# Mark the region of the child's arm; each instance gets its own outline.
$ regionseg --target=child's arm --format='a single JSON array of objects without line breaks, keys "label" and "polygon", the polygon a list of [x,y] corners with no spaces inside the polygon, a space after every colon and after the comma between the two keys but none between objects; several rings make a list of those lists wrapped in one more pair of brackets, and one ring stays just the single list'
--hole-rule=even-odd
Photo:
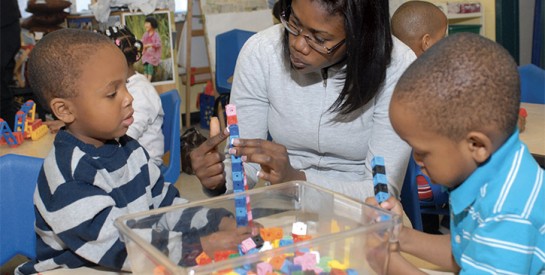
[{"label": "child's arm", "polygon": [[[410,254],[436,265],[451,271],[458,271],[459,268],[452,256],[450,241],[450,235],[434,235],[425,233],[403,225],[398,236],[400,251]],[[389,274],[416,274],[421,271],[409,262],[397,252],[393,251],[389,266]],[[380,204],[380,206],[397,214],[403,217],[403,211],[401,203],[391,195],[387,200]],[[372,205],[379,206],[374,197],[369,197],[365,202]]]},{"label": "child's arm", "polygon": [[154,35],[151,36],[151,41],[150,46],[154,48],[155,49],[160,49],[162,47],[162,43],[159,35],[157,31],[155,31]]}]

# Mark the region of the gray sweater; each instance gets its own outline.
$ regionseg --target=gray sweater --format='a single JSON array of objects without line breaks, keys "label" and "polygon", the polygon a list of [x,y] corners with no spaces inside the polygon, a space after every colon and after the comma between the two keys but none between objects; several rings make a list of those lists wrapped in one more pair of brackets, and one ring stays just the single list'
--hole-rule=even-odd
[{"label": "gray sweater", "polygon": [[[236,106],[241,138],[257,138],[266,139],[269,132],[275,142],[287,147],[291,165],[295,168],[305,172],[307,181],[361,200],[374,195],[370,160],[376,155],[384,156],[390,193],[398,197],[400,192],[410,153],[410,147],[398,137],[391,126],[388,115],[389,104],[393,90],[401,74],[416,57],[412,50],[394,37],[394,48],[384,87],[375,98],[350,117],[339,118],[328,110],[337,98],[343,88],[344,80],[339,72],[342,65],[328,69],[327,86],[319,73],[302,74],[290,69],[283,57],[282,48],[282,36],[285,29],[279,24],[258,33],[250,38],[243,47],[237,61],[230,102]],[[257,179],[256,174],[260,167],[254,163],[245,163],[245,171],[250,187],[254,186]],[[232,191],[230,158],[226,156],[227,192]]]}]

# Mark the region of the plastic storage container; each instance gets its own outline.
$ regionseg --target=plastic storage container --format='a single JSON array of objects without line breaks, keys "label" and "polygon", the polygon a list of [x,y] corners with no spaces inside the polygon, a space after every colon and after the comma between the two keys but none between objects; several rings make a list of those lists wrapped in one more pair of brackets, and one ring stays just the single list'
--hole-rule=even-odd
[{"label": "plastic storage container", "polygon": [[[237,274],[253,274],[263,274],[263,266],[278,260],[287,261],[283,267],[273,269],[280,274],[289,274],[287,263],[294,263],[293,258],[301,255],[305,252],[318,255],[316,267],[311,269],[317,272],[327,272],[334,268],[344,269],[349,274],[380,274],[385,273],[389,256],[388,243],[396,238],[394,229],[401,225],[399,217],[381,209],[357,202],[344,196],[305,182],[296,181],[255,189],[242,193],[226,195],[206,200],[123,216],[116,220],[115,225],[119,230],[125,243],[132,269],[135,274],[226,274],[230,271],[242,271]],[[291,235],[293,223],[298,222],[306,223],[308,239],[254,254],[247,254],[203,265],[187,266],[178,266],[178,259],[170,259],[168,253],[157,248],[163,243],[155,237],[154,246],[150,240],[150,228],[159,231],[169,229],[156,226],[169,217],[179,217],[181,212],[193,207],[217,208],[221,207],[235,213],[235,196],[249,195],[254,221],[268,228],[282,228],[284,236]],[[167,234],[154,234],[158,236],[170,236]]]},{"label": "plastic storage container", "polygon": [[448,33],[451,34],[464,32],[468,32],[478,34],[480,34],[480,31],[481,25],[476,24],[474,25],[467,25],[457,24],[453,24],[448,26]]}]

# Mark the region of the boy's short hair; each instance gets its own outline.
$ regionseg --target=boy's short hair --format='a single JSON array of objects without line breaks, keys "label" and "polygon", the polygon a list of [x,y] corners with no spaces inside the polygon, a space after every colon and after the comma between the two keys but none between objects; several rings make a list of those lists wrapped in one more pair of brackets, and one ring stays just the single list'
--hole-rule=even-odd
[{"label": "boy's short hair", "polygon": [[29,83],[33,91],[37,96],[42,106],[50,112],[49,102],[54,98],[69,98],[77,95],[77,91],[76,84],[84,69],[84,65],[89,58],[93,58],[94,55],[100,47],[107,45],[114,47],[113,43],[105,36],[94,32],[76,29],[62,29],[50,33],[44,36],[36,45],[30,53],[28,65],[28,73]]},{"label": "boy's short hair", "polygon": [[516,130],[520,101],[520,85],[517,65],[509,53],[500,45],[495,42],[478,35],[470,33],[459,33],[447,37],[439,42],[409,66],[399,80],[395,89],[392,100],[400,102],[412,112],[416,114],[420,122],[427,128],[452,140],[459,141],[470,131],[483,131],[487,133],[497,133],[506,138]]},{"label": "boy's short hair", "polygon": [[406,43],[410,41],[412,44],[415,40],[419,40],[424,34],[432,34],[440,30],[446,24],[446,15],[436,6],[432,3],[424,1],[409,1],[404,3],[396,10],[392,16],[391,21],[392,34]]}]

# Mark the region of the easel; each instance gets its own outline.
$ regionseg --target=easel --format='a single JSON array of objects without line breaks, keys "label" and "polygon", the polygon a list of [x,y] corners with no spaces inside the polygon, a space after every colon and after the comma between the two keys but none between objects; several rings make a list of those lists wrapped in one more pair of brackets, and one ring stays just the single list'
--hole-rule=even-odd
[{"label": "easel", "polygon": [[[231,11],[228,3],[227,10],[222,10],[222,7],[216,7],[211,11],[205,0],[188,0],[188,10],[185,23],[186,39],[185,65],[186,69],[185,84],[187,93],[186,94],[186,127],[190,127],[190,113],[189,109],[190,105],[190,89],[193,84],[198,83],[206,83],[206,81],[211,80],[216,92],[215,73],[215,45],[215,41],[208,39],[213,39],[216,35],[235,28],[257,32],[266,28],[273,24],[272,13],[270,9],[265,8],[267,1],[263,0],[263,5],[259,4],[249,4],[251,6],[242,7],[236,11]],[[191,72],[191,41],[194,36],[204,36],[207,57],[209,62],[207,67],[196,68]],[[192,24],[194,1],[198,4],[201,11],[203,30],[193,30]],[[220,123],[225,120],[221,117],[224,111],[218,110]],[[214,24],[207,25],[205,21],[206,16],[211,20]],[[209,74],[206,79],[197,77]],[[193,76],[195,83],[190,83]],[[226,125],[221,125],[222,129]],[[248,8],[250,11],[243,10]]]},{"label": "easel", "polygon": [[[211,80],[214,86],[215,91],[215,84],[213,72],[209,65],[208,67],[200,67],[193,70],[191,67],[191,56],[192,38],[195,36],[204,36],[205,38],[206,53],[209,61],[210,55],[208,48],[209,42],[206,33],[206,25],[204,21],[205,19],[202,10],[202,5],[200,4],[200,0],[194,0],[199,3],[199,7],[201,11],[201,16],[203,23],[203,29],[199,30],[193,30],[192,22],[193,16],[193,0],[188,0],[188,5],[185,23],[186,35],[186,53],[185,66],[186,70],[185,77],[185,87],[186,91],[185,98],[185,124],[186,128],[189,128],[191,124],[190,120],[191,94],[191,86],[198,83],[205,83],[209,80]],[[196,79],[196,75],[204,75],[206,76]],[[206,75],[209,75],[207,78]]]}]

